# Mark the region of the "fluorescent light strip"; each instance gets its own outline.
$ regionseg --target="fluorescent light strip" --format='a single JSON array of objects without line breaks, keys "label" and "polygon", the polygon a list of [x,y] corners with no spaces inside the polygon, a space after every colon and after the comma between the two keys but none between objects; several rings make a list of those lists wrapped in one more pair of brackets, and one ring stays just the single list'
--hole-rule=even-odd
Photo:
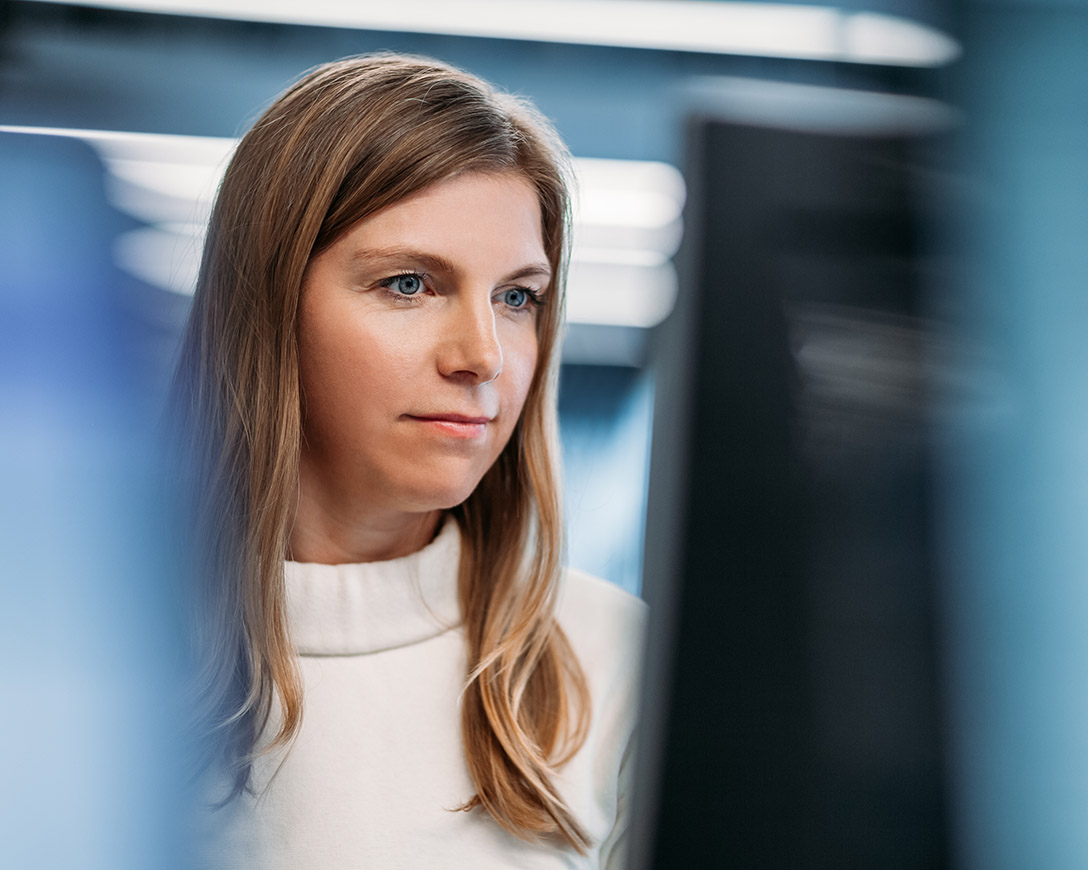
[{"label": "fluorescent light strip", "polygon": [[[109,169],[114,193],[122,193],[126,201],[117,205],[129,212],[129,201],[138,192],[146,202],[134,215],[152,224],[168,220],[202,221],[207,214],[177,216],[172,208],[158,215],[151,212],[156,202],[176,201],[208,211],[237,139],[223,138],[1,125],[0,131],[72,137],[88,142],[98,151]],[[662,162],[588,158],[573,158],[577,178],[575,220],[582,226],[627,233],[628,238],[636,238],[629,231],[644,230],[649,235],[663,231],[671,240],[672,230],[680,221],[687,190],[678,169]],[[633,245],[598,244],[594,247],[629,247]],[[645,247],[641,237],[632,247]],[[671,256],[675,247],[665,252]]]},{"label": "fluorescent light strip", "polygon": [[[195,136],[173,134],[143,133],[94,129],[8,125],[0,124],[0,132],[8,132],[78,138],[91,144],[100,150],[107,149],[109,158],[137,160],[146,159],[150,150],[158,160],[182,163],[219,164],[229,156],[238,140],[231,138]],[[56,2],[56,0],[42,0],[42,2]]]},{"label": "fluorescent light strip", "polygon": [[[401,0],[394,2],[347,2],[340,0],[135,0],[80,0],[78,5],[180,15],[384,31],[426,33],[721,54],[731,54],[925,67],[946,65],[961,54],[959,43],[939,31],[903,18],[831,7],[745,2],[699,2],[695,0],[461,0]],[[44,0],[64,4],[71,0]]]}]

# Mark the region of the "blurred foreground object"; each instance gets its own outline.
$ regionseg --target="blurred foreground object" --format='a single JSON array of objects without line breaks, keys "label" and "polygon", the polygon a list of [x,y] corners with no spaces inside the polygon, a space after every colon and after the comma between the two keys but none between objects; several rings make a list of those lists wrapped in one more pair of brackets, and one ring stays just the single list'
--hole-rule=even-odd
[{"label": "blurred foreground object", "polygon": [[638,868],[707,867],[936,870],[950,863],[937,633],[931,392],[942,377],[952,341],[928,309],[929,286],[955,266],[934,228],[955,200],[957,177],[944,165],[958,113],[931,99],[753,80],[711,79],[694,87],[687,170],[690,191],[676,316],[661,328],[644,588],[653,609],[645,745]]},{"label": "blurred foreground object", "polygon": [[967,374],[973,397],[944,421],[945,538],[944,549],[954,794],[960,864],[966,870],[1080,870],[1088,865],[1088,697],[1083,676],[1088,655],[1088,53],[1088,4],[1082,0],[1037,0],[1033,2],[973,2],[966,7],[966,52],[959,82],[970,117],[961,158],[977,191],[977,206],[958,230],[971,265],[965,275],[962,332],[986,354],[987,365]]},{"label": "blurred foreground object", "polygon": [[132,336],[120,300],[120,279],[110,260],[110,243],[126,222],[105,203],[100,162],[86,145],[69,139],[0,133],[0,236],[5,243],[0,282],[0,540],[6,560],[0,594],[0,689],[5,701],[0,743],[5,786],[0,812],[6,867],[110,869],[184,866],[175,709],[173,704],[179,671],[170,628],[170,576],[159,556],[165,535],[154,504],[151,409],[141,406],[129,357]]}]

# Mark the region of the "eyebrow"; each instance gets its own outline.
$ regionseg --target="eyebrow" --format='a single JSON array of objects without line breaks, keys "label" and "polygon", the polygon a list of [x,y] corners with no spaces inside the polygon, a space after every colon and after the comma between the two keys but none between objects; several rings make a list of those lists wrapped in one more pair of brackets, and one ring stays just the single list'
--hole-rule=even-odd
[{"label": "eyebrow", "polygon": [[[389,247],[388,248],[358,249],[351,254],[352,263],[372,265],[387,261],[405,261],[421,267],[426,271],[451,274],[458,271],[457,267],[449,260],[441,256],[409,248]],[[521,267],[504,277],[500,283],[530,277],[541,277],[548,281],[552,274],[551,266],[545,262],[534,262]]]}]

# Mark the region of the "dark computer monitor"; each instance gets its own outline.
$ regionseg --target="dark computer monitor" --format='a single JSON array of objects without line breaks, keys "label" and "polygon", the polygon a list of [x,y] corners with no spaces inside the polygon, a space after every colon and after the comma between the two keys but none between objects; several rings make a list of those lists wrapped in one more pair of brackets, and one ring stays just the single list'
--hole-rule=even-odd
[{"label": "dark computer monitor", "polygon": [[636,870],[687,868],[859,868],[917,870],[949,866],[933,519],[934,479],[928,420],[935,310],[931,298],[933,264],[941,262],[939,214],[947,203],[941,175],[953,113],[934,101],[740,80],[711,82],[699,92],[687,128],[685,240],[678,263],[681,291],[676,310],[655,339],[656,398],[643,589],[652,611],[631,863]]}]

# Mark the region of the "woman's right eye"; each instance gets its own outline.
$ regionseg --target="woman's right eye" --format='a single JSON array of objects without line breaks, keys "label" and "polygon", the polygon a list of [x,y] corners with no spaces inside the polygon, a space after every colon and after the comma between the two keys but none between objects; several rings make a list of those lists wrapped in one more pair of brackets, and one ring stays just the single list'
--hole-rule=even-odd
[{"label": "woman's right eye", "polygon": [[396,275],[383,280],[381,284],[399,295],[408,296],[414,295],[420,292],[424,286],[423,280],[421,276],[413,273]]}]

